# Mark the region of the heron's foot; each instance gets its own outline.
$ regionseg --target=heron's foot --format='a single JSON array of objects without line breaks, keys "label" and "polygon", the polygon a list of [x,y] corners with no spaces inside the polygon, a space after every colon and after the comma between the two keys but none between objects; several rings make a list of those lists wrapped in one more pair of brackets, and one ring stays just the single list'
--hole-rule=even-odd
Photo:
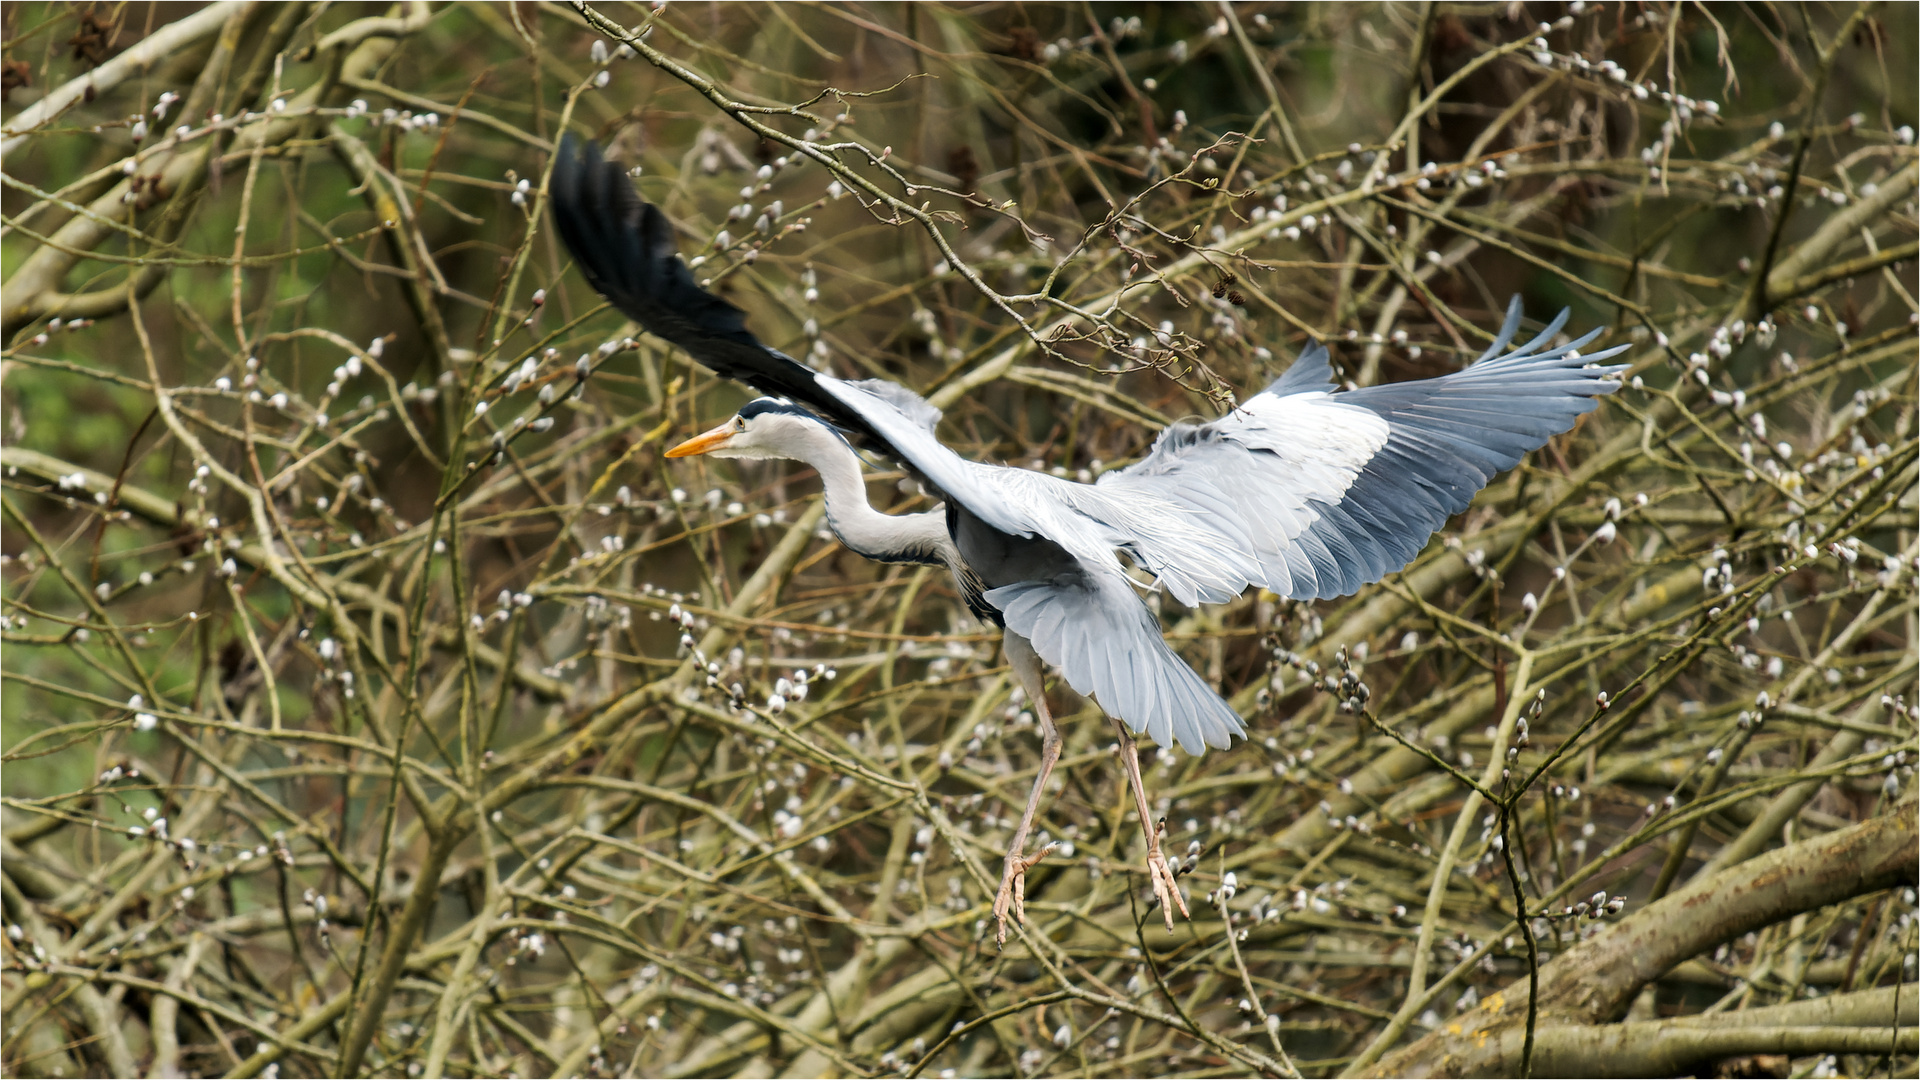
[{"label": "heron's foot", "polygon": [[1016,851],[1009,851],[1004,863],[1003,879],[995,898],[993,912],[996,923],[996,946],[1003,948],[1008,935],[1008,918],[1025,925],[1025,906],[1024,895],[1025,877],[1028,870],[1042,861],[1055,847],[1055,843],[1049,843],[1031,855],[1024,855]]},{"label": "heron's foot", "polygon": [[1177,884],[1177,875],[1161,850],[1159,839],[1159,830],[1149,830],[1147,864],[1149,877],[1155,896],[1164,915],[1166,928],[1170,933],[1174,931],[1173,909],[1177,906],[1182,917],[1190,920],[1191,916]]}]

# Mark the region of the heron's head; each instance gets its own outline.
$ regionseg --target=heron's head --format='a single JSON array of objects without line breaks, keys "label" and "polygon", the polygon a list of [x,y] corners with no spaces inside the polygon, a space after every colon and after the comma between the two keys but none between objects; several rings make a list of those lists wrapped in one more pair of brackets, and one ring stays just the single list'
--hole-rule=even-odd
[{"label": "heron's head", "polygon": [[725,422],[666,451],[666,456],[672,458],[710,454],[716,457],[760,459],[779,458],[806,460],[823,437],[838,440],[842,437],[817,415],[799,406],[775,398],[759,398],[742,407],[737,414]]}]

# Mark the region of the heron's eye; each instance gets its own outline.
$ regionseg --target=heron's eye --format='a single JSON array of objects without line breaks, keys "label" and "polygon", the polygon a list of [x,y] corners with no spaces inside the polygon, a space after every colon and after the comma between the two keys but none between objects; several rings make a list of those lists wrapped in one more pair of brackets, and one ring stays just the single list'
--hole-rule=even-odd
[{"label": "heron's eye", "polygon": [[735,432],[745,432],[748,423],[744,417],[736,416],[733,422],[733,428]]}]

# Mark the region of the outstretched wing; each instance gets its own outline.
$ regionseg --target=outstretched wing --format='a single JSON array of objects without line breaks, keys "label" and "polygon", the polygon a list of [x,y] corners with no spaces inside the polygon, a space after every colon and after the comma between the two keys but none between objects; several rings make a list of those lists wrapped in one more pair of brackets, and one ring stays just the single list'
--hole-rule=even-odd
[{"label": "outstretched wing", "polygon": [[[1599,330],[1562,347],[1545,347],[1569,318],[1564,311],[1532,340],[1502,355],[1518,329],[1521,311],[1517,297],[1492,348],[1463,370],[1437,378],[1331,393],[1324,349],[1311,345],[1288,373],[1227,416],[1207,424],[1170,426],[1142,462],[1103,477],[1096,489],[1119,497],[1096,514],[1133,543],[1121,546],[1185,603],[1236,595],[1249,585],[1262,585],[1285,597],[1318,598],[1345,595],[1406,565],[1453,513],[1463,511],[1480,488],[1594,407],[1594,398],[1616,391],[1619,368],[1596,365],[1625,346],[1587,357],[1578,352]],[[1181,525],[1178,542],[1156,542],[1168,525],[1143,519],[1142,506]],[[1223,550],[1245,553],[1238,565],[1220,556]]]},{"label": "outstretched wing", "polygon": [[944,496],[963,500],[983,519],[1015,535],[1032,535],[1033,523],[1003,507],[966,462],[936,440],[932,430],[941,413],[907,388],[877,380],[849,381],[814,371],[783,352],[765,346],[746,328],[744,312],[700,286],[678,254],[671,225],[657,208],[641,199],[621,167],[604,159],[597,144],[581,142],[564,134],[549,184],[555,229],[593,287],[647,331],[678,346],[715,374],[800,403],[841,427],[854,444],[902,463]]},{"label": "outstretched wing", "polygon": [[1594,407],[1594,398],[1616,390],[1618,368],[1595,365],[1619,348],[1584,358],[1578,351],[1594,334],[1558,348],[1544,348],[1566,323],[1564,312],[1531,341],[1504,354],[1520,325],[1517,300],[1491,348],[1470,367],[1439,378],[1333,394],[1326,350],[1313,345],[1271,386],[1216,422],[1169,427],[1144,460],[1086,487],[1035,473],[1007,472],[991,478],[1015,502],[1048,519],[1039,532],[1058,541],[1079,563],[1075,570],[988,590],[986,598],[1076,690],[1096,696],[1103,708],[1166,746],[1176,740],[1191,754],[1245,734],[1240,719],[1161,639],[1158,624],[1110,557],[1124,551],[1184,603],[1225,601],[1256,583],[1291,598],[1319,598],[1347,594],[1406,565],[1451,515],[1464,509],[1486,483]]}]

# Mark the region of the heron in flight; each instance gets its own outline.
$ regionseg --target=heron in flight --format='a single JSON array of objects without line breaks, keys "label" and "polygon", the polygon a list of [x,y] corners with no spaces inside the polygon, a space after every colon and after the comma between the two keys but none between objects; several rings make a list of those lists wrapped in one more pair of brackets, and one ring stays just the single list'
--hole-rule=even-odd
[{"label": "heron in flight", "polygon": [[[1004,629],[1003,653],[1032,707],[1042,738],[1039,770],[1007,852],[993,909],[1002,945],[1011,919],[1024,922],[1024,876],[1051,849],[1024,850],[1063,740],[1045,701],[1043,661],[1108,714],[1146,838],[1147,874],[1171,932],[1174,908],[1188,914],[1147,799],[1134,735],[1196,754],[1246,736],[1243,720],[1167,643],[1120,555],[1184,605],[1228,602],[1253,585],[1299,600],[1343,596],[1404,567],[1481,488],[1618,388],[1618,369],[1594,363],[1622,350],[1580,354],[1599,329],[1563,346],[1550,344],[1569,318],[1564,311],[1530,342],[1511,348],[1522,315],[1517,297],[1491,347],[1468,368],[1440,377],[1335,393],[1327,351],[1312,343],[1274,383],[1213,422],[1170,425],[1140,461],[1086,483],[963,458],[935,437],[941,411],[913,392],[888,380],[845,380],[816,371],[754,338],[740,309],[701,288],[677,253],[671,226],[657,208],[639,198],[623,169],[567,136],[551,172],[550,191],[555,228],[593,288],[639,324],[716,373],[770,395],[751,401],[723,423],[666,451],[669,457],[787,458],[807,463],[823,478],[828,523],[844,547],[873,560],[946,568],[971,613]],[[868,504],[860,450],[898,461],[943,502],[930,512],[888,515]]]}]

